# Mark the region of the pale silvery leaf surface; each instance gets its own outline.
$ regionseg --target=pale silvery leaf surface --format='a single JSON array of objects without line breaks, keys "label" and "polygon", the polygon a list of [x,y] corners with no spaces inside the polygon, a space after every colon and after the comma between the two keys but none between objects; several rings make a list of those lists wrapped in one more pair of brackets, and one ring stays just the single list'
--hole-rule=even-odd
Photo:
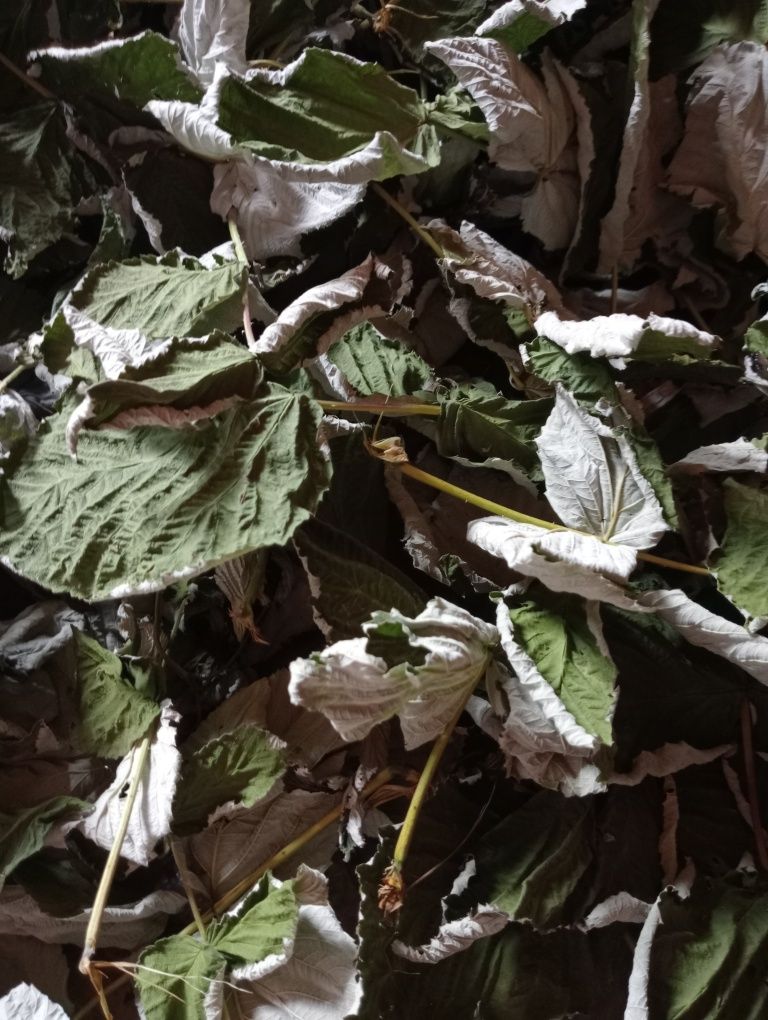
[{"label": "pale silvery leaf surface", "polygon": [[334,182],[309,182],[292,179],[290,171],[282,171],[264,161],[235,160],[214,168],[214,186],[211,196],[211,209],[225,218],[234,209],[245,249],[251,259],[263,260],[275,256],[301,254],[301,238],[305,234],[328,225],[347,213],[361,201],[365,190],[363,185],[347,185]]},{"label": "pale silvery leaf surface", "polygon": [[728,245],[737,259],[755,251],[764,261],[768,259],[768,175],[764,158],[766,129],[768,121],[768,56],[763,45],[750,41],[717,47],[691,76],[684,138],[669,168],[669,184],[673,191],[688,197],[698,207],[722,207]]},{"label": "pale silvery leaf surface", "polygon": [[433,964],[465,950],[479,939],[494,935],[504,929],[511,919],[507,913],[491,905],[481,905],[470,915],[451,921],[442,923],[436,935],[426,944],[419,946],[411,946],[397,939],[392,945],[392,951],[397,956],[415,963]]},{"label": "pale silvery leaf surface", "polygon": [[681,320],[651,314],[645,318],[635,314],[617,313],[606,316],[599,316],[583,321],[563,321],[556,311],[546,311],[536,319],[535,326],[537,333],[562,347],[568,354],[588,353],[593,357],[632,358],[649,333],[660,333],[669,340],[670,355],[679,353],[682,348],[699,348],[704,356],[719,345],[719,338]]},{"label": "pale silvery leaf surface", "polygon": [[650,37],[650,24],[660,0],[635,0],[633,7],[633,25],[632,48],[630,60],[633,77],[633,97],[627,114],[621,153],[616,181],[613,206],[602,220],[600,243],[600,271],[610,271],[612,267],[624,261],[623,256],[625,245],[624,229],[630,215],[637,171],[646,137],[650,112],[650,100],[648,80]]},{"label": "pale silvery leaf surface", "polygon": [[23,397],[11,389],[0,394],[0,461],[7,459],[10,455],[12,448],[27,438],[33,436],[37,429],[37,421],[32,410]]},{"label": "pale silvery leaf surface", "polygon": [[546,495],[553,509],[567,526],[590,533],[604,540],[640,549],[651,548],[668,528],[659,501],[639,468],[636,457],[626,438],[613,432],[604,424],[584,410],[562,387],[558,387],[555,406],[536,441],[546,484]]},{"label": "pale silvery leaf surface", "polygon": [[619,892],[598,903],[589,913],[579,925],[580,929],[586,931],[604,927],[616,923],[642,924],[651,909],[651,904],[641,900],[626,892]]},{"label": "pale silvery leaf surface", "polygon": [[627,772],[612,772],[607,780],[612,784],[630,786],[637,785],[649,776],[663,778],[693,766],[706,764],[733,752],[735,745],[731,744],[719,745],[713,748],[700,749],[691,746],[685,742],[666,743],[652,751],[641,751],[633,761],[631,769]]},{"label": "pale silvery leaf surface", "polygon": [[476,30],[477,35],[493,35],[511,25],[522,16],[533,17],[547,26],[554,27],[567,21],[586,6],[586,0],[509,0],[500,5],[489,17],[480,24]]},{"label": "pale silvery leaf surface", "polygon": [[151,100],[146,106],[146,110],[154,116],[181,147],[194,154],[206,159],[215,160],[225,160],[237,157],[246,158],[247,150],[235,143],[230,134],[215,124],[215,111],[209,110],[205,97],[200,105],[178,100]]},{"label": "pale silvery leaf surface", "polygon": [[[176,748],[176,723],[180,716],[168,707],[164,707],[162,712],[159,725],[151,746],[148,762],[143,771],[136,800],[121,851],[122,856],[139,865],[148,865],[159,840],[167,836],[170,831],[172,816],[172,803],[181,762],[180,754]],[[111,848],[123,813],[124,803],[122,793],[131,770],[135,748],[118,765],[114,781],[95,803],[93,811],[79,826],[84,835],[106,849]]]},{"label": "pale silvery leaf surface", "polygon": [[541,239],[547,249],[564,248],[571,240],[578,212],[580,190],[576,151],[572,142],[575,114],[565,79],[568,74],[546,51],[542,58],[543,81],[513,52],[494,39],[472,37],[447,39],[428,44],[426,48],[448,65],[482,110],[491,131],[489,158],[503,169],[537,175],[532,192],[522,200],[521,214],[524,228]]},{"label": "pale silvery leaf surface", "polygon": [[525,576],[538,579],[552,590],[581,595],[588,599],[607,602],[620,608],[636,609],[636,601],[626,592],[619,582],[627,578],[636,565],[636,551],[629,547],[605,543],[591,536],[565,531],[552,531],[500,517],[489,517],[471,521],[467,528],[467,539],[487,552],[504,560],[511,569]]},{"label": "pale silvery leaf surface", "polygon": [[250,0],[184,0],[180,16],[179,39],[186,60],[201,82],[206,85],[212,81],[216,65],[220,63],[233,72],[242,73],[246,70],[245,47],[250,15]]},{"label": "pale silvery leaf surface", "polygon": [[245,984],[238,996],[238,1006],[242,1016],[248,1020],[283,1020],[288,1016],[300,1020],[332,1020],[354,1014],[360,1002],[361,986],[357,976],[357,947],[355,942],[342,928],[328,902],[327,882],[323,876],[307,869],[298,873],[295,886],[299,906],[298,921],[290,955],[284,964],[258,980]]},{"label": "pale silvery leaf surface", "polygon": [[[0,934],[16,937],[32,937],[46,944],[67,944],[82,945],[91,912],[90,908],[74,916],[57,917],[42,910],[31,896],[19,886],[6,886],[0,894]],[[102,930],[103,943],[118,948],[130,950],[158,936],[168,924],[168,918],[184,909],[187,902],[184,896],[170,891],[153,891],[137,903],[118,906],[106,906],[103,917]]]},{"label": "pale silvery leaf surface", "polygon": [[695,602],[678,589],[639,593],[637,597],[638,606],[654,612],[678,631],[690,643],[704,648],[724,658],[738,666],[762,683],[768,685],[768,638],[752,634],[744,627],[723,618]]},{"label": "pale silvery leaf surface", "polygon": [[469,285],[478,296],[505,303],[515,308],[526,308],[536,313],[545,308],[563,309],[559,291],[546,277],[523,258],[507,249],[471,223],[463,221],[458,234],[441,221],[431,221],[427,227],[438,239],[446,252],[442,264],[460,283]]},{"label": "pale silvery leaf surface", "polygon": [[118,379],[128,368],[139,368],[158,359],[168,352],[172,345],[172,338],[151,338],[143,334],[141,330],[125,328],[117,329],[102,325],[89,318],[87,314],[68,303],[62,307],[62,314],[73,332],[75,344],[88,350],[97,358],[107,379]]},{"label": "pale silvery leaf surface", "polygon": [[742,471],[763,473],[768,470],[768,452],[743,437],[731,442],[700,447],[669,466],[667,470],[682,474],[700,474],[708,472],[738,472]]},{"label": "pale silvery leaf surface", "polygon": [[[363,629],[368,637],[340,641],[309,659],[295,660],[291,665],[290,696],[295,702],[323,713],[347,741],[361,740],[377,724],[398,714],[407,748],[417,747],[439,735],[484,673],[498,636],[495,628],[440,598],[434,598],[416,618],[409,618],[395,610],[375,613]],[[367,645],[379,627],[399,629],[421,665],[412,665],[406,661],[390,668],[385,660],[368,652]]]},{"label": "pale silvery leaf surface", "polygon": [[6,1020],[67,1020],[67,1014],[61,1006],[54,1002],[35,987],[27,983],[23,983],[18,985],[0,999],[0,1015]]}]

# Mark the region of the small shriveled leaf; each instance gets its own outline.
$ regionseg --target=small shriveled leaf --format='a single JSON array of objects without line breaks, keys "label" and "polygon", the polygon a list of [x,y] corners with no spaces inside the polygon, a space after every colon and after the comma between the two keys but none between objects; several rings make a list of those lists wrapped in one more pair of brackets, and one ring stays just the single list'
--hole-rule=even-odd
[{"label": "small shriveled leaf", "polygon": [[412,619],[396,611],[374,613],[363,629],[367,637],[338,642],[309,659],[297,660],[291,664],[290,694],[293,701],[323,713],[347,741],[361,740],[377,724],[398,714],[407,747],[415,747],[438,736],[484,674],[497,638],[497,629],[444,600],[435,597],[419,615]]},{"label": "small shriveled leaf", "polygon": [[236,802],[236,806],[250,807],[266,796],[286,769],[282,741],[254,725],[243,725],[212,740],[195,750],[182,766],[173,807],[174,826],[181,830],[194,826],[201,827],[214,810],[230,802]]},{"label": "small shriveled leaf", "polygon": [[135,742],[143,736],[160,712],[159,707],[141,694],[123,678],[120,659],[91,638],[78,631],[73,631],[76,659],[76,674],[73,679],[75,708],[73,743],[79,749],[87,753],[109,758],[124,757]]},{"label": "small shriveled leaf", "polygon": [[373,323],[366,322],[352,328],[328,350],[328,359],[342,374],[349,385],[359,394],[365,396],[377,394],[393,397],[409,395],[424,388],[431,377],[431,368],[421,357],[398,341],[389,339],[381,334]]},{"label": "small shriveled leaf", "polygon": [[616,433],[582,409],[567,392],[559,387],[554,409],[536,442],[545,478],[547,498],[560,519],[569,527],[590,533],[608,542],[644,549],[655,545],[667,527],[660,504],[648,482],[642,474],[626,437]]},{"label": "small shriveled leaf", "polygon": [[[228,559],[268,545],[283,545],[314,509],[329,480],[330,468],[315,439],[321,413],[306,397],[269,385],[256,400],[241,404],[190,429],[144,426],[126,430],[109,429],[81,433],[77,463],[67,454],[64,443],[66,412],[46,421],[14,473],[4,481],[5,499],[0,515],[5,536],[4,563],[52,590],[63,590],[93,601],[133,592],[160,590],[175,578],[194,576]],[[30,532],[29,521],[35,520],[35,533]]]},{"label": "small shriveled leaf", "polygon": [[0,888],[16,866],[42,848],[46,837],[53,825],[59,820],[70,819],[88,810],[88,804],[74,797],[59,796],[11,815],[0,815]]}]

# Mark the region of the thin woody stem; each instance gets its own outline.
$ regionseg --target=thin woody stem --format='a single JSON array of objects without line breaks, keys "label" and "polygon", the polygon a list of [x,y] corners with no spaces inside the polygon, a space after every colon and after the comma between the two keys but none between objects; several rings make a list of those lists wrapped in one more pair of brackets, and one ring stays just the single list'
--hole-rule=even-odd
[{"label": "thin woody stem", "polygon": [[[150,751],[152,736],[149,732],[135,748],[133,760],[127,782],[128,791],[123,804],[122,813],[116,834],[103,871],[94,901],[85,936],[84,946],[79,965],[80,971],[92,978],[92,960],[97,944],[104,913],[118,864],[122,847]],[[98,986],[93,982],[98,992]]]},{"label": "thin woody stem", "polygon": [[49,90],[39,82],[26,73],[8,58],[4,54],[0,53],[0,64],[21,81],[28,87],[39,94],[43,98],[50,101],[56,101],[57,97]]},{"label": "thin woody stem", "polygon": [[442,248],[426,229],[422,227],[406,208],[377,182],[371,182],[371,188],[389,205],[398,213],[424,243],[428,245],[439,259],[445,258],[445,253]]},{"label": "thin woody stem", "polygon": [[364,402],[319,400],[315,402],[325,411],[337,412],[355,412],[393,416],[407,417],[412,416],[440,416],[441,410],[438,405],[421,403],[405,404],[395,404],[387,402]]},{"label": "thin woody stem", "polygon": [[[408,476],[429,486],[494,514],[519,522],[529,524],[552,531],[563,531],[584,534],[576,530],[522,513],[456,486],[407,463],[397,463],[392,465]],[[710,572],[706,567],[690,564],[639,551],[637,555],[638,559],[667,568],[709,577]]]},{"label": "thin woody stem", "polygon": [[18,365],[6,376],[0,381],[0,394],[2,394],[10,385],[17,378],[30,366],[25,365]]}]

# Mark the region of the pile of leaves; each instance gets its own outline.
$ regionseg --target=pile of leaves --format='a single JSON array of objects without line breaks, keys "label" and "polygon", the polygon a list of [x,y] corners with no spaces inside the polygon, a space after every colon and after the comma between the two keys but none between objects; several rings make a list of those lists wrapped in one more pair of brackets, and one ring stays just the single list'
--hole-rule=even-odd
[{"label": "pile of leaves", "polygon": [[146,0],[5,0],[0,11],[0,809],[0,1014],[11,1017],[173,1020],[612,1018],[646,1020],[763,1017],[768,1011],[768,840],[763,825],[768,774],[768,314],[768,4],[763,0],[381,0]]}]

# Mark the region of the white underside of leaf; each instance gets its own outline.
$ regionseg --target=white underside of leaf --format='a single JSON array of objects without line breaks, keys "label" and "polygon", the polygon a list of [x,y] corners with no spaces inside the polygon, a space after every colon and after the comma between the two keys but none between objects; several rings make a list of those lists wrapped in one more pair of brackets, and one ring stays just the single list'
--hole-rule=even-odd
[{"label": "white underside of leaf", "polygon": [[762,473],[768,471],[768,453],[742,437],[736,441],[700,447],[668,467],[669,471],[688,474],[696,474],[708,472],[721,472],[752,471]]},{"label": "white underside of leaf", "polygon": [[261,260],[277,255],[301,255],[301,236],[328,225],[352,209],[363,198],[364,186],[340,184],[334,181],[311,183],[301,180],[293,180],[289,173],[279,171],[268,163],[239,160],[215,167],[211,209],[225,219],[231,210],[235,210],[238,226],[249,258]]},{"label": "white underside of leaf", "polygon": [[578,926],[580,930],[587,931],[605,927],[614,923],[621,923],[642,924],[652,909],[652,905],[633,896],[626,892],[620,892],[607,898],[596,905]]},{"label": "white underside of leaf", "polygon": [[481,905],[471,915],[441,924],[439,931],[429,942],[420,946],[411,946],[397,939],[391,946],[395,955],[415,963],[433,964],[463,951],[480,939],[494,935],[504,929],[510,921],[509,914],[491,905]]},{"label": "white underside of leaf", "polygon": [[245,47],[250,15],[250,0],[184,0],[179,23],[179,40],[187,62],[204,85],[211,82],[218,62],[238,74],[246,71]]},{"label": "white underside of leaf", "polygon": [[587,353],[594,357],[623,358],[632,356],[647,331],[659,332],[671,338],[683,338],[692,340],[705,351],[717,347],[719,342],[717,337],[683,321],[651,314],[645,318],[635,314],[617,313],[606,316],[598,316],[582,321],[562,320],[556,311],[546,311],[535,320],[536,332],[562,347],[568,354]]},{"label": "white underside of leaf", "polygon": [[566,525],[621,545],[644,549],[651,548],[668,528],[658,499],[641,471],[629,442],[584,410],[566,390],[558,385],[555,406],[536,441],[545,479],[547,499],[560,520]]},{"label": "white underside of leaf", "polygon": [[510,25],[522,14],[532,15],[553,27],[567,21],[586,6],[586,0],[508,0],[508,2],[502,3],[499,8],[477,27],[476,34],[480,36],[486,35]]},{"label": "white underside of leaf", "polygon": [[74,334],[74,340],[77,346],[86,348],[98,359],[107,378],[118,379],[127,368],[138,368],[160,358],[171,349],[172,338],[149,338],[137,329],[117,329],[101,325],[73,306],[66,303],[62,309],[64,317]]},{"label": "white underside of leaf", "polygon": [[5,1020],[67,1020],[67,1015],[63,1008],[53,1001],[32,985],[25,983],[20,983],[0,999],[0,1015]]},{"label": "white underside of leaf", "polygon": [[[181,762],[181,758],[175,744],[175,725],[179,715],[166,706],[162,712],[159,726],[150,750],[149,761],[145,767],[121,852],[122,856],[139,865],[148,865],[157,842],[170,832],[172,816],[172,803]],[[112,848],[122,814],[125,801],[121,795],[131,770],[135,748],[118,766],[115,780],[96,802],[92,813],[80,823],[79,827],[87,837],[106,849]]]}]

